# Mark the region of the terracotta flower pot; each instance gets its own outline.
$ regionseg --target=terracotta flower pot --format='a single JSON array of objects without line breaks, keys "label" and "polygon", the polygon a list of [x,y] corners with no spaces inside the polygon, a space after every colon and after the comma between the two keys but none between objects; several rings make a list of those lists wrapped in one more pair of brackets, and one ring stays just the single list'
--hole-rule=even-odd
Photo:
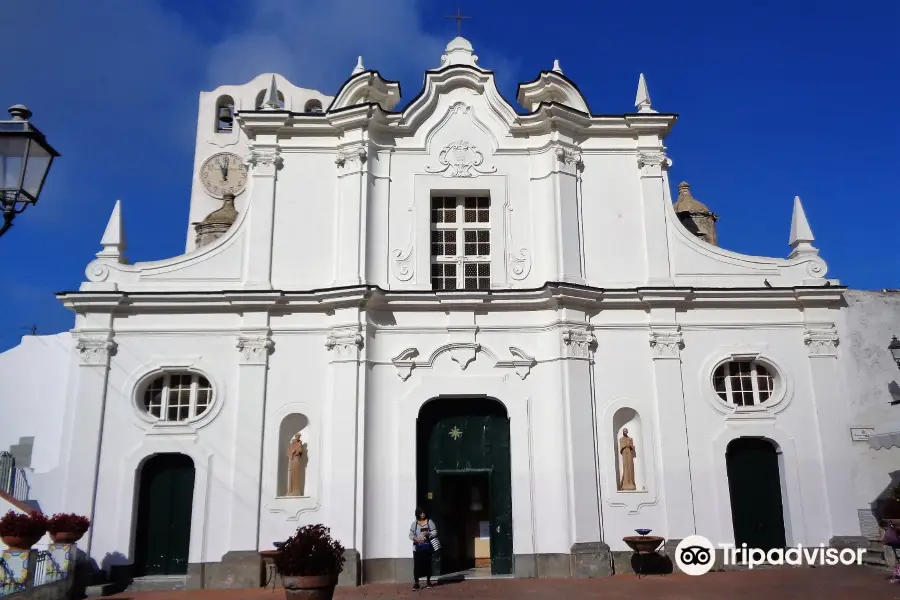
[{"label": "terracotta flower pot", "polygon": [[29,550],[40,540],[40,536],[37,537],[1,536],[2,542],[8,546],[10,550],[19,551],[25,551]]},{"label": "terracotta flower pot", "polygon": [[283,576],[283,583],[287,600],[332,600],[337,582],[337,575],[326,575],[324,576]]},{"label": "terracotta flower pot", "polygon": [[73,544],[80,540],[83,537],[84,533],[68,532],[55,532],[57,533],[50,532],[49,535],[51,539],[54,543],[67,544]]}]

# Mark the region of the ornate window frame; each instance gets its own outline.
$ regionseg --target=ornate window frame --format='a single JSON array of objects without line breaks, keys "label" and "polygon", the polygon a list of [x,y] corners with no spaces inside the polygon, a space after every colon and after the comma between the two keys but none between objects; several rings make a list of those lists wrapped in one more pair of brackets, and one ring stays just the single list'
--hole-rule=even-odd
[{"label": "ornate window frame", "polygon": [[[748,419],[771,418],[785,409],[793,398],[794,382],[787,370],[780,366],[787,363],[769,354],[766,346],[741,346],[738,347],[721,348],[709,357],[704,366],[700,371],[700,381],[701,393],[715,411],[729,419]],[[716,392],[714,382],[714,374],[719,367],[726,363],[736,361],[754,361],[764,366],[773,377],[773,391],[767,401],[749,406],[740,406],[724,400]]]},{"label": "ornate window frame", "polygon": [[[130,390],[130,404],[135,417],[137,426],[152,434],[168,433],[177,434],[192,433],[206,426],[215,419],[221,410],[225,399],[225,387],[211,373],[212,369],[200,364],[199,358],[178,362],[153,360],[132,374],[126,388]],[[147,385],[156,378],[169,374],[186,374],[197,375],[204,378],[209,382],[211,390],[208,409],[202,414],[184,421],[164,421],[151,416],[144,408],[144,393]]]}]

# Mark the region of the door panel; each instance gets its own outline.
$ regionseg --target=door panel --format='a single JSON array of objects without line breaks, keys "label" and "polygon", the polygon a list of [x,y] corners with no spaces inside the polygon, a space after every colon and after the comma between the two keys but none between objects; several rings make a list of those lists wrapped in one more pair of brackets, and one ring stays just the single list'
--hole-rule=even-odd
[{"label": "door panel", "polygon": [[755,438],[739,438],[729,444],[726,455],[726,461],[736,546],[746,543],[750,548],[766,550],[786,547],[781,484],[777,454],[773,445],[766,440]]},{"label": "door panel", "polygon": [[194,478],[194,465],[189,457],[178,454],[162,454],[149,459],[141,470],[137,521],[136,526],[134,567],[136,576],[187,574]]},{"label": "door panel", "polygon": [[513,573],[512,511],[509,442],[509,425],[506,419],[504,426],[496,427],[493,439],[495,443],[492,455],[495,467],[491,479],[491,573],[497,575],[508,575]]}]

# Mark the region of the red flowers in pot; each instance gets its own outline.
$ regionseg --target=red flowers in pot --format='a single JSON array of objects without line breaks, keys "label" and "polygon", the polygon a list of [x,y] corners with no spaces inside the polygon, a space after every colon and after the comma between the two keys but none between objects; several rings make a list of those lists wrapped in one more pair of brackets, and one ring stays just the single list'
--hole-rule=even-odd
[{"label": "red flowers in pot", "polygon": [[0,519],[0,539],[12,550],[29,550],[40,540],[47,531],[48,524],[47,519],[42,513],[35,511],[27,513],[18,513],[10,511]]},{"label": "red flowers in pot", "polygon": [[322,525],[309,525],[300,528],[280,546],[278,554],[273,559],[284,583],[287,600],[332,600],[338,577],[344,565],[344,547],[330,536],[330,529]]},{"label": "red flowers in pot", "polygon": [[79,541],[89,528],[91,524],[90,520],[86,517],[69,513],[59,513],[50,517],[47,522],[47,530],[53,542],[70,544]]}]

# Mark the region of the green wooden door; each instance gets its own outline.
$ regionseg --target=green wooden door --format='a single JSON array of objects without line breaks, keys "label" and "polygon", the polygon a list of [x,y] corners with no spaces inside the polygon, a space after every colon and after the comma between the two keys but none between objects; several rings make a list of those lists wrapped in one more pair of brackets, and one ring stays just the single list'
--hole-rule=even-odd
[{"label": "green wooden door", "polygon": [[750,548],[757,548],[767,551],[774,548],[782,548],[786,546],[780,478],[777,453],[773,445],[766,440],[755,438],[739,438],[729,444],[726,453],[726,461],[736,546],[746,543]]},{"label": "green wooden door", "polygon": [[491,474],[490,491],[491,526],[490,537],[491,559],[491,573],[497,575],[513,574],[513,552],[510,449],[509,442],[509,421],[505,418],[503,423],[494,421],[495,429],[492,438],[492,458],[494,462],[494,469]]},{"label": "green wooden door", "polygon": [[[418,461],[419,493],[422,503],[429,512],[442,536],[452,535],[446,529],[449,520],[444,513],[448,505],[449,491],[443,488],[453,479],[444,477],[449,474],[484,473],[490,477],[491,568],[493,574],[512,574],[512,516],[509,423],[504,407],[498,402],[484,398],[461,399],[454,398],[433,401],[426,405],[420,414],[418,427],[419,443]],[[441,573],[447,571],[438,554],[435,559]]]},{"label": "green wooden door", "polygon": [[174,575],[187,573],[194,480],[194,467],[191,458],[180,454],[162,454],[149,459],[141,470],[139,499],[135,541],[135,576],[154,575]]}]

